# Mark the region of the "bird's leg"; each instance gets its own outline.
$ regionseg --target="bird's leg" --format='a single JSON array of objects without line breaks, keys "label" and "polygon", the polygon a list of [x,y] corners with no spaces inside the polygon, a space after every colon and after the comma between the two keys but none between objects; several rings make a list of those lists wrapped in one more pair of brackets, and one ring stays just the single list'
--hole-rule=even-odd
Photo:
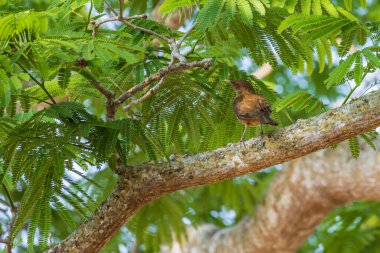
[{"label": "bird's leg", "polygon": [[262,138],[264,134],[262,125],[260,122],[260,135]]},{"label": "bird's leg", "polygon": [[245,126],[242,136],[240,140],[240,143],[244,144],[242,145],[245,146],[245,138],[244,140],[245,135],[248,125],[245,125]]}]

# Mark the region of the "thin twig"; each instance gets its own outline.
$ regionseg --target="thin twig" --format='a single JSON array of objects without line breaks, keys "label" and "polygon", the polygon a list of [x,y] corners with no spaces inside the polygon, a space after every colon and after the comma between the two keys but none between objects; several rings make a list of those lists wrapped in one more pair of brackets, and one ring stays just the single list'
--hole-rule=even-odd
[{"label": "thin twig", "polygon": [[[110,17],[102,20],[98,22],[95,22],[95,20],[92,20],[91,23],[93,26],[93,31],[92,36],[94,37],[96,36],[96,32],[97,30],[102,24],[115,21],[119,21],[120,19],[119,17],[115,16],[114,17]],[[125,20],[142,19],[146,19],[147,17],[147,15],[146,14],[142,14],[140,15],[136,15],[128,17],[123,18],[121,18]]]},{"label": "thin twig", "polygon": [[53,105],[53,104],[46,101],[42,99],[40,99],[36,97],[26,95],[22,94],[16,94],[16,96],[19,96],[28,98],[36,100],[42,103],[45,103],[49,105]]},{"label": "thin twig", "polygon": [[118,16],[118,14],[115,10],[111,5],[111,4],[108,3],[107,0],[105,0],[105,2],[108,7],[115,16]]},{"label": "thin twig", "polygon": [[0,204],[4,205],[8,207],[12,207],[11,206],[9,203],[2,199],[0,199]]},{"label": "thin twig", "polygon": [[44,91],[53,103],[54,104],[56,104],[56,102],[49,92],[47,90],[45,86],[45,84],[43,81],[42,84],[40,86]]},{"label": "thin twig", "polygon": [[29,75],[29,77],[41,87],[53,103],[54,104],[56,104],[56,102],[52,96],[50,94],[45,87],[44,82],[41,82],[36,79],[27,69],[23,67],[20,63],[16,62],[17,65],[22,69],[23,69],[24,72]]},{"label": "thin twig", "polygon": [[[91,0],[90,3],[90,7],[87,20],[87,23],[90,23],[91,14],[93,9],[93,0]],[[86,26],[85,30],[86,29],[87,32],[87,27],[89,26]]]},{"label": "thin twig", "polygon": [[132,27],[134,29],[142,31],[146,33],[157,37],[163,40],[169,44],[172,42],[172,39],[169,38],[163,35],[157,33],[151,30],[141,27],[138,26],[132,23],[131,23],[126,19],[122,19],[118,21],[120,21],[127,25],[128,26]]},{"label": "thin twig", "polygon": [[129,103],[123,110],[126,112],[128,112],[131,108],[131,107],[135,105],[140,104],[157,92],[163,84],[165,79],[165,77],[163,77],[158,83],[147,92],[141,97],[140,98]]},{"label": "thin twig", "polygon": [[178,48],[180,48],[185,39],[189,36],[190,33],[194,28],[196,24],[196,22],[194,22],[191,26],[186,32],[183,36],[178,42],[177,44]]},{"label": "thin twig", "polygon": [[197,67],[203,67],[204,69],[208,69],[211,65],[211,59],[202,59],[204,60],[192,62],[184,64],[180,63],[172,66],[161,68],[157,73],[153,74],[148,77],[144,79],[144,81],[128,90],[127,92],[123,93],[120,97],[115,100],[115,106],[117,106],[123,103],[124,102],[133,95],[138,92],[142,90],[149,85],[154,82],[157,81],[171,73],[191,69]]},{"label": "thin twig", "polygon": [[108,77],[108,80],[112,82],[121,93],[124,93],[126,91],[122,89],[112,78]]},{"label": "thin twig", "polygon": [[121,19],[123,18],[123,2],[122,4],[123,0],[118,0],[119,12],[118,16],[120,20]]},{"label": "thin twig", "polygon": [[15,210],[15,206],[12,199],[10,194],[5,184],[3,183],[2,185],[4,189],[9,200],[9,204],[11,208],[12,212],[13,211]]}]

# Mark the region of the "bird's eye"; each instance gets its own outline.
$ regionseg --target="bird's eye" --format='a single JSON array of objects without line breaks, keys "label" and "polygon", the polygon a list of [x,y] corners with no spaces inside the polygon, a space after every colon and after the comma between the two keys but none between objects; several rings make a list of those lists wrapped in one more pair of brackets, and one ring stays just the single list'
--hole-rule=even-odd
[{"label": "bird's eye", "polygon": [[262,108],[259,110],[262,112],[266,111]]}]

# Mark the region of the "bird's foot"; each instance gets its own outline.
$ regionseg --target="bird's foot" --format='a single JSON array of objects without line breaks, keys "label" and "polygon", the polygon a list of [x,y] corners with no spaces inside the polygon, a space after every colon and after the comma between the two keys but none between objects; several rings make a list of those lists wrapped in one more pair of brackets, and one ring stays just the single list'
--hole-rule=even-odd
[{"label": "bird's foot", "polygon": [[245,140],[242,138],[240,141],[240,146],[246,147],[245,146]]}]

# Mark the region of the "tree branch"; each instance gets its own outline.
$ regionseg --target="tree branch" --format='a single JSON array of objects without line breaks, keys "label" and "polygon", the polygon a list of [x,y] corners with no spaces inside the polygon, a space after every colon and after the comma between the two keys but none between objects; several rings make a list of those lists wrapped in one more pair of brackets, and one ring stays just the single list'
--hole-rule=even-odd
[{"label": "tree branch", "polygon": [[[205,224],[200,226],[195,230],[190,228],[187,242],[181,244],[181,253],[197,252],[202,253],[215,252],[222,253],[235,252],[238,247],[239,252],[264,253],[292,253],[297,251],[322,221],[333,209],[356,200],[380,200],[380,156],[367,145],[364,146],[358,159],[353,159],[348,151],[348,145],[342,145],[334,150],[326,149],[292,161],[286,164],[282,171],[278,173],[267,190],[264,201],[257,207],[255,214],[242,220],[235,226],[228,228],[219,228],[215,225]],[[169,253],[179,252],[164,248],[162,252]],[[379,146],[380,140],[375,142]]]},{"label": "tree branch", "polygon": [[183,64],[179,63],[172,66],[165,67],[161,69],[156,73],[151,75],[144,80],[144,81],[128,90],[127,92],[123,93],[120,97],[115,100],[115,104],[118,105],[122,104],[124,102],[133,95],[148,86],[152,83],[161,79],[167,76],[168,74],[180,71],[188,70],[197,67],[201,67],[205,69],[208,69],[211,65],[211,59],[204,59],[204,60]]},{"label": "tree branch", "polygon": [[196,22],[194,22],[191,26],[186,32],[183,36],[178,42],[177,45],[179,49],[186,38],[187,38],[190,33],[194,28],[196,24]]},{"label": "tree branch", "polygon": [[124,17],[120,18],[119,16],[110,17],[102,20],[98,22],[95,22],[95,20],[92,20],[91,22],[93,26],[93,30],[92,35],[94,37],[96,36],[97,30],[100,26],[101,25],[105,23],[116,21],[120,21],[120,19],[126,20],[141,19],[146,19],[147,17],[147,15],[146,14],[142,14],[140,15],[136,15],[128,17],[122,18]]},{"label": "tree branch", "polygon": [[245,147],[240,147],[239,143],[233,144],[211,151],[190,155],[179,156],[170,163],[154,164],[149,163],[138,166],[124,168],[124,171],[119,171],[120,178],[117,188],[99,207],[91,219],[81,224],[79,228],[66,239],[49,252],[96,252],[115,235],[118,231],[130,218],[133,214],[146,204],[156,199],[163,194],[200,185],[209,184],[251,173],[310,153],[329,146],[356,135],[373,129],[380,125],[380,91],[376,91],[347,104],[307,120],[299,120],[294,124],[279,130],[271,136],[259,137],[247,141]]},{"label": "tree branch", "polygon": [[44,81],[41,82],[36,79],[31,73],[19,63],[17,61],[15,62],[27,75],[28,73],[28,75],[37,85],[41,87],[41,88],[47,95],[54,105],[56,102],[49,92],[47,90],[45,87]]},{"label": "tree branch", "polygon": [[95,88],[99,90],[99,92],[103,94],[106,98],[113,98],[115,96],[114,92],[111,91],[102,86],[99,82],[91,82],[91,83]]},{"label": "tree branch", "polygon": [[107,119],[107,120],[111,120],[113,119],[116,112],[117,108],[114,103],[115,93],[109,90],[102,86],[99,82],[95,81],[91,82],[91,83],[95,88],[99,90],[99,92],[103,94],[106,98],[106,107],[107,115],[106,113]]},{"label": "tree branch", "polygon": [[148,29],[141,27],[138,26],[132,23],[131,23],[126,19],[119,19],[119,20],[128,26],[133,28],[134,29],[139,30],[146,33],[157,37],[163,40],[169,44],[170,44],[172,40],[169,38],[165,36]]},{"label": "tree branch", "polygon": [[123,110],[126,112],[127,112],[135,105],[140,104],[157,92],[160,88],[164,82],[164,79],[166,78],[161,78],[161,80],[153,87],[141,97],[140,98],[129,103]]},{"label": "tree branch", "polygon": [[121,19],[123,18],[123,0],[118,0],[118,4],[119,8],[118,18]]}]

